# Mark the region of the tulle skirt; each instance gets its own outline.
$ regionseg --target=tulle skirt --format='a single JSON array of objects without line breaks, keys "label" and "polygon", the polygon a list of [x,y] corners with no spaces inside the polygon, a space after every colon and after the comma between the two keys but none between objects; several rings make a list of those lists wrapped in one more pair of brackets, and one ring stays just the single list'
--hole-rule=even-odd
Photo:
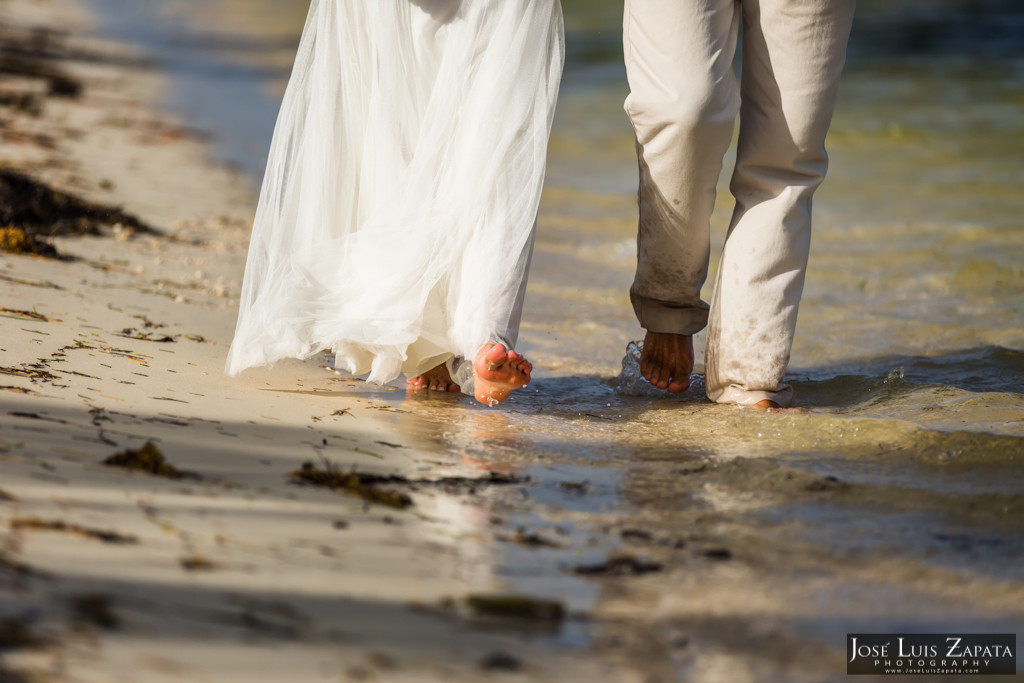
[{"label": "tulle skirt", "polygon": [[544,173],[546,148],[563,64],[564,44],[559,0],[313,0],[277,123],[251,238],[236,330],[226,365],[228,375],[290,357],[303,358],[330,348],[337,367],[383,384],[404,373],[417,374],[455,357],[471,358],[483,342],[514,340]]}]

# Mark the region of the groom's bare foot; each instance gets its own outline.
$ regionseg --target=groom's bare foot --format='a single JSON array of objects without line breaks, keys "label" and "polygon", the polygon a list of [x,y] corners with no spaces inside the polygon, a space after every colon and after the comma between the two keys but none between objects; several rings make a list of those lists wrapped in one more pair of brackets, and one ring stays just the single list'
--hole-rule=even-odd
[{"label": "groom's bare foot", "polygon": [[416,391],[428,390],[445,392],[452,391],[461,391],[460,387],[453,380],[445,364],[441,364],[430,370],[416,377],[407,380],[407,384],[411,390]]},{"label": "groom's bare foot", "polygon": [[502,344],[487,344],[478,352],[473,364],[475,396],[479,402],[493,406],[505,400],[513,390],[527,386],[529,383],[533,367],[522,355],[513,350],[509,350]]},{"label": "groom's bare foot", "polygon": [[640,370],[643,377],[654,386],[672,393],[681,393],[689,389],[694,360],[694,354],[692,336],[668,333],[647,332],[645,338],[640,361]]},{"label": "groom's bare foot", "polygon": [[766,399],[749,406],[752,409],[768,413],[803,414],[808,414],[812,412],[808,409],[803,407],[791,407],[783,408],[778,402]]}]

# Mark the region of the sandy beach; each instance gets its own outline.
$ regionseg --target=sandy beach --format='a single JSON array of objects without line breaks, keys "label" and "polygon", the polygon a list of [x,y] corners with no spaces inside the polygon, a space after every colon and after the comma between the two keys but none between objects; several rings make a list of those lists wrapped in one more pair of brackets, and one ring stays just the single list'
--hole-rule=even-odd
[{"label": "sandy beach", "polygon": [[[872,279],[851,273],[808,288],[795,384],[808,415],[759,415],[704,401],[699,382],[681,400],[660,398],[617,369],[626,341],[639,335],[628,304],[635,205],[629,189],[600,190],[580,158],[631,151],[619,130],[565,126],[556,132],[522,344],[539,369],[532,387],[493,411],[460,396],[407,395],[403,385],[375,387],[332,370],[329,354],[228,378],[221,372],[233,330],[255,196],[252,177],[214,160],[214,140],[164,108],[168,77],[140,48],[101,38],[96,16],[74,0],[0,0],[0,210],[9,211],[0,274],[0,682],[317,681],[845,681],[845,634],[864,631],[1019,633],[1024,629],[1024,395],[1024,332],[1015,303],[1023,297],[1018,221],[1009,232],[964,213],[953,237],[923,220],[913,253],[855,261]],[[863,221],[820,237],[811,277],[847,268],[853,243],[888,240],[890,226]],[[911,304],[943,306],[952,281],[974,295],[970,306],[947,306],[959,326],[920,322],[905,338],[886,332],[906,317],[910,279],[924,290]],[[904,276],[900,267],[969,238],[991,240],[991,253],[948,266],[952,278]],[[867,134],[839,118],[835,158],[852,166],[895,138],[885,127]],[[614,90],[561,103],[561,121],[622,100]],[[821,210],[834,222],[853,221],[838,192]],[[1014,211],[1019,198],[998,185],[988,198]],[[861,323],[835,344],[827,335],[855,316]],[[876,298],[836,308],[836,291]]]},{"label": "sandy beach", "polygon": [[[533,681],[600,676],[598,665],[523,638],[520,632],[547,631],[567,617],[561,612],[514,619],[511,630],[487,625],[486,596],[500,592],[475,547],[491,523],[461,509],[462,504],[516,480],[452,458],[419,444],[441,436],[391,404],[394,391],[341,378],[324,359],[280,364],[275,370],[232,380],[223,375],[255,197],[248,179],[209,163],[208,150],[196,135],[155,108],[163,80],[126,46],[88,39],[91,17],[76,5],[58,0],[3,2],[4,32],[30,45],[43,29],[54,58],[41,61],[82,84],[78,97],[50,97],[45,78],[4,79],[5,91],[37,93],[41,112],[4,109],[2,166],[24,172],[55,190],[99,204],[122,207],[154,229],[151,234],[118,225],[102,225],[102,235],[52,239],[63,260],[30,255],[2,257],[3,394],[0,428],[0,679],[90,681],[475,680],[487,669],[518,671]],[[298,485],[290,475],[308,462],[346,474],[394,476],[403,480],[337,492]],[[149,442],[184,476],[157,476],[102,464],[112,455],[142,448]],[[474,594],[484,601],[476,611],[465,600]]]}]

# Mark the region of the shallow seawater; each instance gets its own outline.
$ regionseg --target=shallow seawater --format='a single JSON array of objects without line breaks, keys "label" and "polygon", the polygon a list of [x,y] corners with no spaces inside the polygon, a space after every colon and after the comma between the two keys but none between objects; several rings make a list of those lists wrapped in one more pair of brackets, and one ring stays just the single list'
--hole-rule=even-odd
[{"label": "shallow seawater", "polygon": [[[568,65],[550,148],[550,163],[520,345],[538,368],[533,383],[495,411],[458,396],[410,396],[401,406],[415,415],[419,441],[473,467],[514,469],[532,478],[521,490],[499,494],[489,504],[500,529],[521,527],[557,538],[559,547],[539,551],[500,541],[491,550],[497,574],[515,588],[564,597],[580,611],[607,609],[639,621],[645,598],[626,589],[608,590],[573,574],[572,567],[625,551],[686,569],[710,596],[729,606],[728,556],[760,571],[748,590],[788,596],[815,609],[777,622],[779,630],[833,635],[853,630],[1002,628],[1019,620],[1024,568],[1024,108],[1024,13],[1016,2],[862,2],[829,144],[832,168],[816,198],[814,244],[789,377],[804,413],[762,415],[707,402],[701,391],[703,336],[698,337],[695,385],[681,397],[660,396],[637,378],[626,344],[642,337],[627,299],[635,261],[635,161],[631,131],[621,108],[626,89],[618,44],[620,8],[615,2],[566,1]],[[111,24],[116,32],[140,40],[176,77],[169,104],[212,133],[222,157],[257,175],[304,12],[304,2],[161,2],[170,19],[140,31],[153,5],[136,3]],[[700,616],[701,594],[682,581],[661,587],[663,603],[678,591],[692,609],[679,628],[703,628],[711,650],[731,641],[719,632],[724,622]],[[712,280],[731,210],[726,163],[713,222]],[[562,644],[632,642],[613,625],[565,634]],[[92,0],[108,12],[118,0]]]}]

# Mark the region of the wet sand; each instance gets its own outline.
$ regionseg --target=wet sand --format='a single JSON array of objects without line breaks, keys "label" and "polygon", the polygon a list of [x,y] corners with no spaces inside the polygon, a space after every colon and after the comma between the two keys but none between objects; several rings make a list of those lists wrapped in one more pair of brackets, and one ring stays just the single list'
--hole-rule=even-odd
[{"label": "wet sand", "polygon": [[[327,355],[229,379],[220,374],[234,322],[253,198],[251,178],[209,161],[216,152],[191,126],[155,108],[168,99],[168,79],[139,49],[97,39],[95,17],[64,0],[6,0],[3,23],[74,30],[74,38],[49,61],[83,82],[79,98],[45,97],[40,115],[4,106],[2,163],[92,202],[124,207],[160,234],[107,226],[103,235],[53,239],[64,260],[5,254],[0,259],[3,388],[0,415],[0,679],[58,681],[267,680],[836,681],[845,679],[846,632],[1019,632],[1024,624],[1024,395],[1024,338],[1011,302],[1021,295],[1017,270],[1013,195],[962,204],[948,191],[932,197],[966,209],[951,223],[935,217],[893,226],[894,209],[860,212],[855,173],[898,140],[908,154],[919,147],[854,106],[835,123],[832,183],[817,206],[821,224],[792,373],[799,401],[811,414],[760,415],[703,400],[699,383],[680,399],[659,397],[618,364],[628,339],[639,337],[626,294],[633,270],[630,142],[619,120],[588,117],[587,112],[620,106],[620,87],[568,90],[559,110],[521,347],[538,366],[537,380],[496,411],[459,396],[407,396],[402,387],[374,387],[333,372]],[[152,442],[182,477],[152,476],[103,463]],[[932,276],[920,265],[937,247],[972,243],[989,243]],[[301,484],[306,462],[336,476],[336,492]],[[862,102],[874,77],[853,74],[851,101]],[[949,281],[971,290],[970,306],[955,307]],[[898,245],[889,257],[854,247],[879,242]],[[924,146],[956,168],[959,151]],[[3,85],[34,93],[38,78]],[[715,214],[717,236],[729,212],[724,203]],[[255,37],[281,34],[246,25]],[[528,600],[487,600],[508,593]]]}]

